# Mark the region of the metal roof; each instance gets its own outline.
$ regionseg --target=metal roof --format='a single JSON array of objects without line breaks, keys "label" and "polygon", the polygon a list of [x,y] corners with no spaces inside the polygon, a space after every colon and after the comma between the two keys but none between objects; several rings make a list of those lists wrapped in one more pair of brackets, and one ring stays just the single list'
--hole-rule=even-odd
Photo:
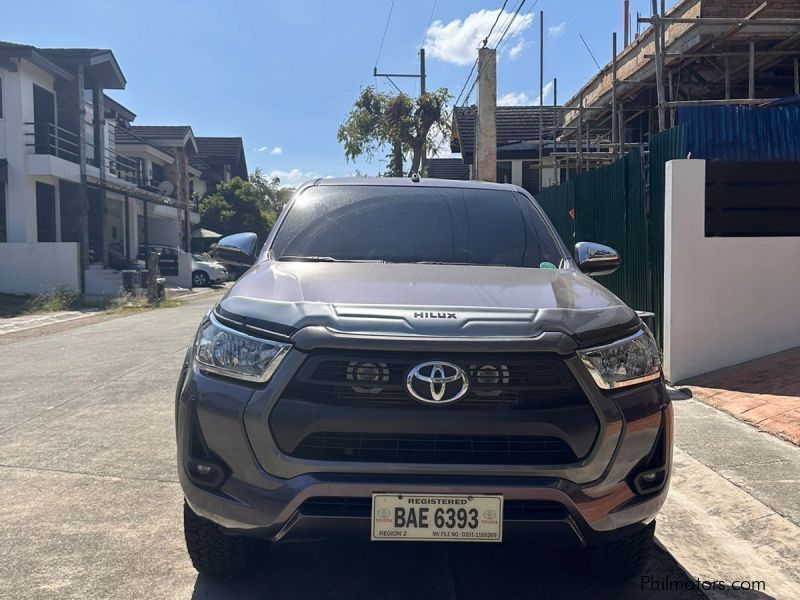
[{"label": "metal roof", "polygon": [[687,147],[693,157],[711,160],[742,161],[800,161],[800,104],[788,104],[774,107],[730,106],[704,106],[679,108],[677,114],[678,123],[687,127]]}]

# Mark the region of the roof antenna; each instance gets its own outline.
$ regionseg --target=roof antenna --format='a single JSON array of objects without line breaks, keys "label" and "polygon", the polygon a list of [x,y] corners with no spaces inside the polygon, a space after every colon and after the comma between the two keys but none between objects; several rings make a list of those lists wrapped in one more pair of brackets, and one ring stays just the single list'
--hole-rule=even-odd
[{"label": "roof antenna", "polygon": [[414,183],[419,183],[421,179],[419,173],[417,172],[413,172],[409,174],[410,180]]}]

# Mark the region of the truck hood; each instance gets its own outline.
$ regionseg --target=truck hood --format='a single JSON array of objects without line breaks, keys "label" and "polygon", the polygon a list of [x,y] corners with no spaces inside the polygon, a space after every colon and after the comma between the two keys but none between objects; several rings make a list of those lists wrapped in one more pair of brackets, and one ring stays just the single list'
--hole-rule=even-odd
[{"label": "truck hood", "polygon": [[614,330],[629,329],[639,323],[636,313],[600,284],[574,269],[545,269],[481,266],[365,263],[314,263],[265,261],[256,265],[235,284],[217,308],[219,315],[268,330],[288,332],[315,325],[346,333],[460,337],[531,337],[547,331],[561,332],[579,339],[613,334]]}]

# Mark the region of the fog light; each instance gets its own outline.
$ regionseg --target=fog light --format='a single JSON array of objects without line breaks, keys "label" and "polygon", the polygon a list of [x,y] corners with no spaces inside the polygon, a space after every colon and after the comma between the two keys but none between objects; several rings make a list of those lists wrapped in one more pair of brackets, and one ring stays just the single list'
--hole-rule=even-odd
[{"label": "fog light", "polygon": [[474,389],[473,392],[476,396],[489,397],[495,397],[501,395],[503,391],[502,387],[508,385],[510,377],[509,373],[509,369],[507,365],[496,365],[486,364],[484,365],[469,365],[469,372],[475,383],[484,386],[497,386],[497,389]]},{"label": "fog light", "polygon": [[[359,363],[355,361],[349,363],[346,373],[346,377],[349,382],[368,384],[383,384],[388,383],[390,374],[387,364],[382,362],[365,362]],[[380,387],[352,386],[351,387],[355,392],[363,394],[379,394],[384,388]]]},{"label": "fog light", "polygon": [[666,480],[666,468],[661,468],[642,472],[637,475],[633,481],[634,486],[637,492],[642,495],[656,492],[664,487]]},{"label": "fog light", "polygon": [[204,487],[219,487],[224,481],[226,477],[224,470],[219,466],[209,462],[201,462],[196,459],[190,459],[187,466],[187,472],[189,476],[195,483]]}]

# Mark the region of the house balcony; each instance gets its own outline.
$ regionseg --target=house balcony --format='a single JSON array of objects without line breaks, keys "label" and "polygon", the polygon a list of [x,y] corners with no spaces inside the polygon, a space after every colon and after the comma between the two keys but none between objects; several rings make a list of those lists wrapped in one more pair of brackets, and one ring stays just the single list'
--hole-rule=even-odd
[{"label": "house balcony", "polygon": [[26,171],[29,176],[49,176],[80,183],[80,150],[78,134],[58,126],[53,123],[37,122],[25,122],[26,148]]},{"label": "house balcony", "polygon": [[173,183],[167,180],[158,180],[144,175],[142,162],[134,158],[128,157],[111,150],[106,149],[106,175],[128,183],[148,192],[175,199],[175,187]]}]

